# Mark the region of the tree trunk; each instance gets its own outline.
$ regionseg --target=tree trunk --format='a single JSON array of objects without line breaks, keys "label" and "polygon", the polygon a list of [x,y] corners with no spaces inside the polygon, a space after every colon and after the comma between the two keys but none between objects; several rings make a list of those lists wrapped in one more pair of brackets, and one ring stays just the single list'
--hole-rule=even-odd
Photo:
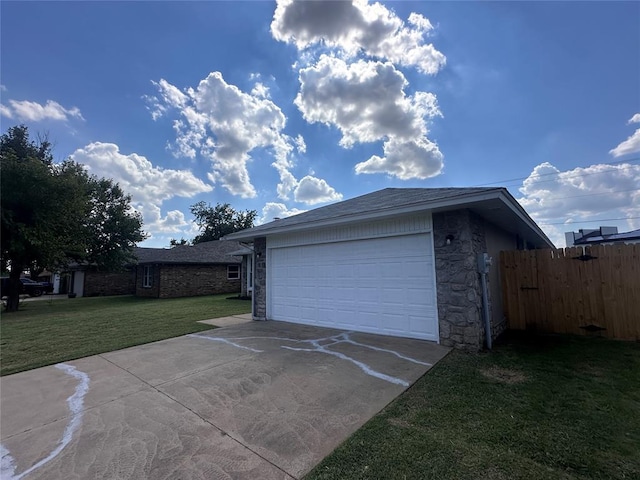
[{"label": "tree trunk", "polygon": [[12,262],[10,274],[9,279],[9,284],[6,307],[5,310],[7,312],[14,312],[18,310],[19,305],[21,285],[20,278],[22,270],[22,265],[16,265]]}]

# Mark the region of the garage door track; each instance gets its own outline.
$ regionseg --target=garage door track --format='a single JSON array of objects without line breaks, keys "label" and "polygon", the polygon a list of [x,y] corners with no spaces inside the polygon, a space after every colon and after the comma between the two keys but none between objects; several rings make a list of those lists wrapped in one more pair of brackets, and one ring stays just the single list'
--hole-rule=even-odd
[{"label": "garage door track", "polygon": [[430,342],[357,333],[278,322],[253,322],[184,336],[8,376],[0,379],[2,479],[83,479],[87,478],[150,479],[282,479],[299,478],[442,358],[449,350]]}]

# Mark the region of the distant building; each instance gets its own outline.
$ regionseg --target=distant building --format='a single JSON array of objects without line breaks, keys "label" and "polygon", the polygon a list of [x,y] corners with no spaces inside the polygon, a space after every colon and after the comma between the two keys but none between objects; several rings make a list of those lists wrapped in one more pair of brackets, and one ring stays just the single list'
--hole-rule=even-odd
[{"label": "distant building", "polygon": [[622,243],[627,244],[640,243],[640,229],[628,232],[618,233],[618,227],[603,226],[596,229],[581,229],[576,232],[565,232],[566,247],[602,244],[609,244]]}]

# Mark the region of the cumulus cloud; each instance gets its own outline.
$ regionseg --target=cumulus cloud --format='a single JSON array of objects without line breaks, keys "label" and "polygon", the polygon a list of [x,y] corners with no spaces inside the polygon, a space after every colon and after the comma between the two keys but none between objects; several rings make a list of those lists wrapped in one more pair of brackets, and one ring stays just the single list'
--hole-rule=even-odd
[{"label": "cumulus cloud", "polygon": [[279,172],[280,182],[277,187],[279,198],[286,199],[297,189],[298,181],[292,173],[293,163],[291,156],[295,146],[299,152],[307,150],[301,135],[294,140],[283,132],[286,122],[286,117],[278,106],[266,96],[266,87],[250,93],[243,92],[236,86],[227,83],[220,72],[212,72],[194,88],[181,90],[164,80],[154,83],[159,92],[158,96],[146,97],[153,117],[157,119],[175,110],[179,116],[173,123],[177,141],[171,146],[174,155],[192,158],[199,154],[212,161],[212,171],[208,176],[210,181],[221,184],[233,194],[246,198],[256,197],[256,192],[248,172],[248,165],[253,159],[252,152],[258,149],[269,151],[274,160],[272,166]]},{"label": "cumulus cloud", "polygon": [[[640,127],[629,137],[625,141],[621,142],[618,146],[608,152],[615,157],[619,157],[628,154],[640,152]],[[640,113],[635,113],[632,117],[627,123],[629,124],[636,123],[640,123]]]},{"label": "cumulus cloud", "polygon": [[0,105],[0,114],[8,118],[15,118],[22,121],[32,121],[34,122],[46,120],[66,121],[71,118],[84,119],[79,109],[75,107],[67,109],[55,101],[47,100],[46,104],[42,105],[36,102],[24,100],[24,101],[9,100],[9,106],[5,105]]},{"label": "cumulus cloud", "polygon": [[12,110],[8,107],[2,104],[0,104],[0,115],[8,118],[11,119],[13,118],[13,114]]},{"label": "cumulus cloud", "polygon": [[[629,228],[638,228],[638,221],[631,218],[640,216],[640,166],[627,163],[614,165],[600,164],[577,168],[566,171],[561,171],[547,161],[535,167],[520,189],[523,196],[518,200],[538,223],[576,223],[595,220],[599,218],[629,218],[628,222]],[[547,224],[541,227],[549,233]],[[557,244],[562,244],[556,239],[552,239]],[[567,231],[572,229],[568,226]]]},{"label": "cumulus cloud", "polygon": [[256,224],[261,224],[269,222],[277,218],[283,218],[303,213],[307,210],[302,210],[295,208],[289,209],[286,205],[282,203],[273,202],[269,202],[265,204],[262,210],[262,216],[256,220]]},{"label": "cumulus cloud", "polygon": [[317,64],[300,70],[300,91],[295,101],[305,120],[311,123],[317,122],[337,127],[343,133],[339,144],[348,149],[356,143],[384,141],[384,157],[374,156],[356,166],[356,173],[387,173],[402,179],[425,178],[437,175],[442,169],[443,156],[434,142],[428,139],[427,120],[441,115],[435,95],[428,92],[417,92],[413,95],[406,95],[405,90],[407,82],[403,74],[390,63],[375,62],[360,60],[350,64],[339,58],[323,55]]},{"label": "cumulus cloud", "polygon": [[176,197],[192,197],[198,194],[212,191],[213,187],[194,176],[189,170],[180,170],[166,169],[155,166],[145,157],[135,153],[124,154],[119,151],[118,144],[95,142],[77,150],[71,155],[71,159],[86,166],[90,172],[99,176],[110,178],[119,183],[123,190],[132,196],[132,206],[143,214],[145,230],[150,232],[173,233],[178,232],[188,224],[183,213],[176,210],[170,211],[162,218],[161,209],[163,201]]},{"label": "cumulus cloud", "polygon": [[269,88],[262,83],[258,82],[259,83],[256,83],[251,92],[251,95],[258,98],[270,98],[270,92]]},{"label": "cumulus cloud", "polygon": [[297,202],[302,202],[311,205],[334,201],[338,201],[342,199],[342,194],[339,193],[324,180],[309,175],[302,178],[298,183],[294,192],[294,197]]},{"label": "cumulus cloud", "polygon": [[379,3],[369,4],[366,0],[342,1],[306,1],[278,0],[271,27],[272,36],[277,40],[294,44],[300,51],[316,45],[337,49],[347,57],[351,57],[361,53],[405,66],[411,66],[426,74],[435,74],[445,65],[446,59],[443,54],[425,42],[425,38],[433,28],[429,20],[418,13],[411,13],[407,25],[395,13]]},{"label": "cumulus cloud", "polygon": [[165,115],[171,109],[176,109],[181,117],[173,123],[177,138],[174,150],[174,154],[194,158],[197,153],[211,159],[213,166],[212,178],[219,182],[232,193],[246,198],[255,197],[256,191],[250,180],[247,165],[252,159],[250,153],[257,148],[271,149],[277,161],[285,168],[290,168],[289,155],[293,148],[287,136],[281,133],[287,120],[280,108],[269,99],[243,92],[237,87],[226,82],[220,72],[212,72],[198,86],[181,91],[164,80],[154,83],[159,91],[159,97],[149,97],[153,118]]},{"label": "cumulus cloud", "polygon": [[302,154],[306,153],[307,146],[306,145],[304,138],[299,134],[294,139],[297,151]]},{"label": "cumulus cloud", "polygon": [[384,158],[375,155],[366,161],[357,164],[355,168],[356,174],[371,173],[386,173],[403,180],[415,178],[423,179],[435,176],[441,172],[443,164],[443,156],[436,144],[424,138],[415,141],[401,142],[392,139],[384,144]]}]

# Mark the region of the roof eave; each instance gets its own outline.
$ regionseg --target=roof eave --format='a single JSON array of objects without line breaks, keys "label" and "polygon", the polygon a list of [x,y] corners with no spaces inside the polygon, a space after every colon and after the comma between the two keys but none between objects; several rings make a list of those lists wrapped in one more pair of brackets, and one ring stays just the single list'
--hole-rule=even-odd
[{"label": "roof eave", "polygon": [[347,214],[322,220],[312,221],[281,227],[275,226],[262,230],[249,229],[233,233],[222,238],[226,240],[246,240],[284,233],[290,233],[359,221],[373,220],[440,208],[495,198],[500,192],[500,188],[480,193],[470,193],[440,200],[419,202],[401,207],[393,207],[354,214]]}]

